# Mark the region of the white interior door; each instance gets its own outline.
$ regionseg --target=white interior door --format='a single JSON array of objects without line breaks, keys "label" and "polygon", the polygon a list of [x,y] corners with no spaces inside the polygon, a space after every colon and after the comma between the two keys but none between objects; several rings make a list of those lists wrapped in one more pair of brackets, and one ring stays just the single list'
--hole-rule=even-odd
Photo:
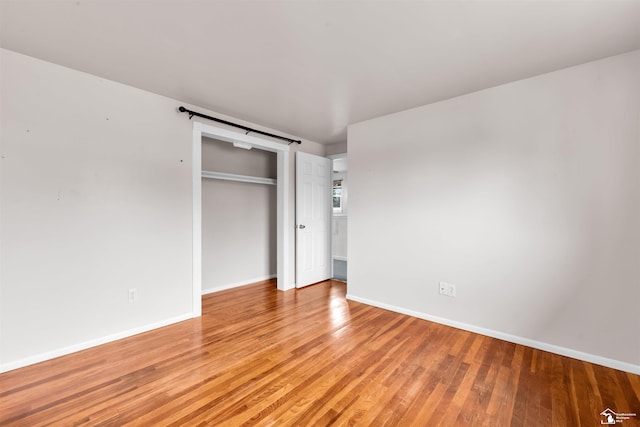
[{"label": "white interior door", "polygon": [[331,176],[332,168],[330,159],[305,153],[297,152],[296,157],[296,287],[302,287],[331,278]]}]

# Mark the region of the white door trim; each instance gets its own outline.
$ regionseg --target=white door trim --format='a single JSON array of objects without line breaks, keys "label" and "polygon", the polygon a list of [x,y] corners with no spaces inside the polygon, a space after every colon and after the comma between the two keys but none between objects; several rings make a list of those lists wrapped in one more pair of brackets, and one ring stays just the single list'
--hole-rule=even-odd
[{"label": "white door trim", "polygon": [[194,318],[202,315],[202,229],[201,225],[202,217],[201,207],[202,189],[202,167],[201,163],[202,137],[208,137],[231,143],[238,142],[249,144],[254,148],[277,153],[277,284],[278,290],[286,290],[292,288],[289,269],[289,241],[290,237],[289,216],[289,146],[248,135],[208,125],[198,122],[193,122],[192,151],[193,219],[192,231],[193,233],[192,242],[193,267],[192,314]]}]

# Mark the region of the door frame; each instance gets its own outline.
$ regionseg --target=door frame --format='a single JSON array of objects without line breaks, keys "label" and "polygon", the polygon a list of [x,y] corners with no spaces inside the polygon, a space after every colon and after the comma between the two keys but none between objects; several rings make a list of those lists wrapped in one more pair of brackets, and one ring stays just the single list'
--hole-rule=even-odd
[{"label": "door frame", "polygon": [[[332,240],[331,245],[331,274],[332,278],[334,277],[333,246],[333,211],[332,209],[331,224],[331,234]],[[348,154],[349,153],[345,152],[326,156],[328,158],[332,160],[332,164],[334,160],[341,159],[348,159]],[[333,184],[333,179],[332,182]]]},{"label": "door frame", "polygon": [[192,152],[192,185],[193,189],[192,230],[192,255],[193,259],[192,278],[192,317],[199,317],[202,313],[202,176],[202,138],[207,137],[231,143],[238,142],[246,143],[257,149],[273,152],[277,153],[277,289],[283,291],[291,288],[290,273],[290,255],[289,244],[290,240],[289,211],[289,193],[290,183],[289,146],[241,133],[193,121]]}]

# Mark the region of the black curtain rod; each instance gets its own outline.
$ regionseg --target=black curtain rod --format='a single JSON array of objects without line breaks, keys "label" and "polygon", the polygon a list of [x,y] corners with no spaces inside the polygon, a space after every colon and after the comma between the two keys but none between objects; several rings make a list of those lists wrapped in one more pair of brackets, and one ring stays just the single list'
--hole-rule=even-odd
[{"label": "black curtain rod", "polygon": [[182,106],[177,109],[181,112],[185,112],[189,114],[189,119],[192,119],[193,116],[196,116],[207,119],[227,125],[231,126],[245,130],[247,134],[251,132],[283,140],[288,141],[290,146],[293,143],[301,144],[302,140],[296,140],[262,131],[241,125],[217,118],[199,113],[191,110],[189,110]]}]

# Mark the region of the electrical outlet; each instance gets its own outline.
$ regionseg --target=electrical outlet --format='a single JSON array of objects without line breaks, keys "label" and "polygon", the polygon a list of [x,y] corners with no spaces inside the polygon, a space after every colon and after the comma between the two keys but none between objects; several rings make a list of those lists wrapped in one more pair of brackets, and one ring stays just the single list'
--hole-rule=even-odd
[{"label": "electrical outlet", "polygon": [[456,297],[456,287],[455,285],[444,282],[439,282],[439,294],[444,295],[451,297]]},{"label": "electrical outlet", "polygon": [[452,284],[448,284],[449,287],[447,291],[447,295],[450,297],[456,297],[456,286]]},{"label": "electrical outlet", "polygon": [[128,298],[129,302],[135,302],[137,299],[137,288],[133,288],[128,290]]},{"label": "electrical outlet", "polygon": [[440,282],[439,285],[439,294],[443,295],[447,295],[448,288],[448,284],[444,282]]}]

